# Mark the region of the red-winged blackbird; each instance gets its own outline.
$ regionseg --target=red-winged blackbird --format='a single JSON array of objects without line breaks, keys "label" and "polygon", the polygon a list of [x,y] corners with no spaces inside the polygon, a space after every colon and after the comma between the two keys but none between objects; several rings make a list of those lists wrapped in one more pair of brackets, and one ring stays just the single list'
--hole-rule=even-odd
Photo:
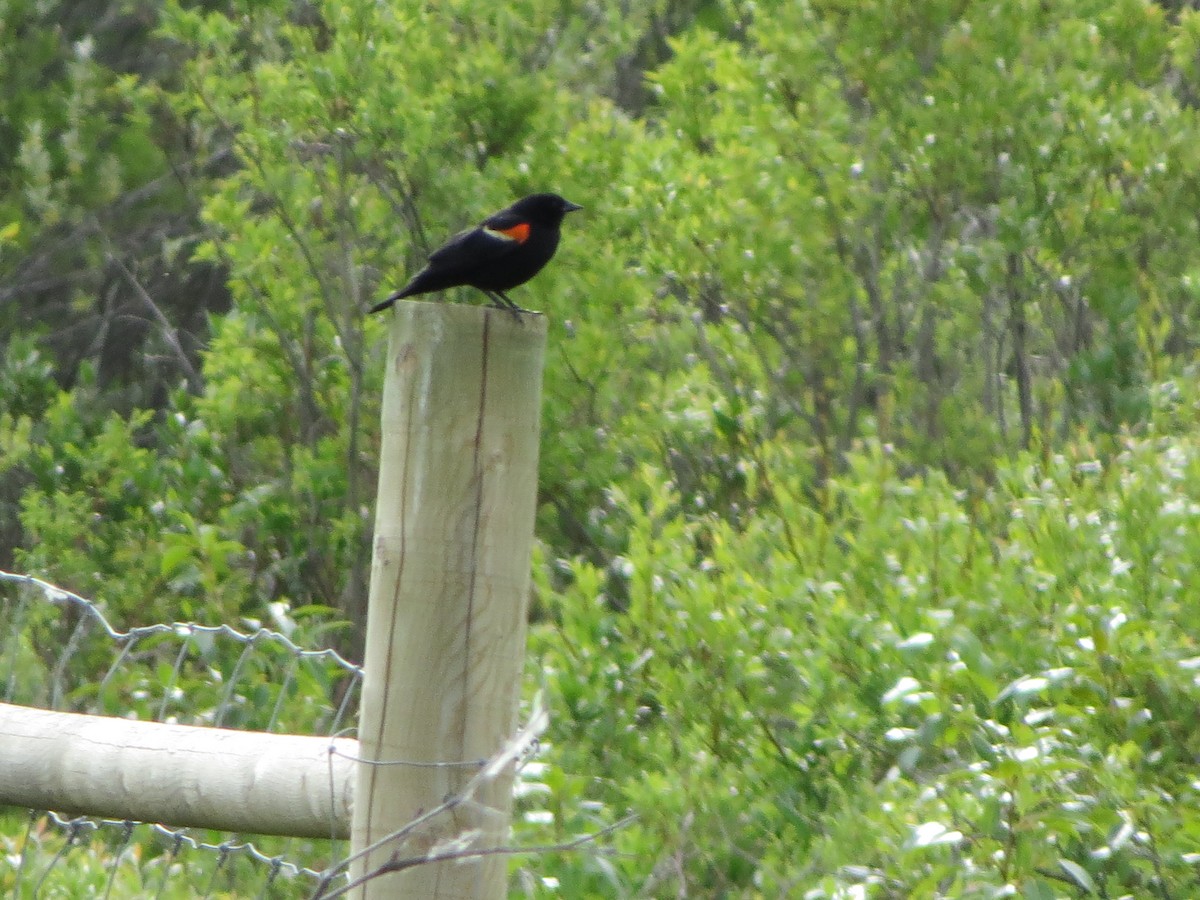
[{"label": "red-winged blackbird", "polygon": [[553,256],[559,243],[561,223],[566,214],[583,208],[553,193],[538,193],[526,197],[486,219],[476,228],[457,234],[430,255],[428,264],[402,288],[371,308],[369,312],[374,313],[391,307],[398,299],[459,286],[470,286],[483,291],[495,306],[518,312],[524,311],[504,293],[526,282],[539,272]]}]

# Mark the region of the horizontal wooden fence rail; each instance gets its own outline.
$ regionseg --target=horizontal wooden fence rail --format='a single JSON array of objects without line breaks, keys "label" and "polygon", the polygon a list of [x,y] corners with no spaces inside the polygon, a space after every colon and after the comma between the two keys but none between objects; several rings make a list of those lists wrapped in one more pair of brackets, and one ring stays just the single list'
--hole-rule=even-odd
[{"label": "horizontal wooden fence rail", "polygon": [[37,709],[0,703],[0,804],[134,821],[159,822],[243,833],[328,838],[348,838],[358,742],[354,739],[285,735],[158,723]]}]

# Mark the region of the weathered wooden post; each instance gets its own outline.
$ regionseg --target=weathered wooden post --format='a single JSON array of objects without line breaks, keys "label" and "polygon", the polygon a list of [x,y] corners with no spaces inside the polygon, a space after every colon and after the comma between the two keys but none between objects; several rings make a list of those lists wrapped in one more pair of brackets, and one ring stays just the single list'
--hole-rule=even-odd
[{"label": "weathered wooden post", "polygon": [[[473,306],[403,301],[395,305],[383,395],[382,442],[359,735],[361,757],[369,761],[448,764],[485,759],[499,751],[516,730],[536,496],[542,371],[547,326],[544,317]],[[455,794],[480,770],[478,766],[377,765],[367,762],[358,766],[351,840],[355,851],[368,847]],[[511,812],[511,766],[505,775],[483,786],[470,802],[358,860],[352,874],[360,877],[390,860],[420,857],[441,842],[477,829],[476,847],[498,846],[507,839]],[[429,863],[367,881],[354,895],[361,898],[503,898],[507,887],[504,856],[485,856],[466,862]]]}]

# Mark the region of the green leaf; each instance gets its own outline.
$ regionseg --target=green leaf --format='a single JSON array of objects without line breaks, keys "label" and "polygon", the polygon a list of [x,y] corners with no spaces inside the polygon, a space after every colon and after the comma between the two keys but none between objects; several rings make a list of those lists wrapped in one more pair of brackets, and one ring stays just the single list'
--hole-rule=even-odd
[{"label": "green leaf", "polygon": [[1077,885],[1091,895],[1097,894],[1097,889],[1095,884],[1088,872],[1082,867],[1076,863],[1066,858],[1060,858],[1058,862],[1061,868],[1074,880]]}]

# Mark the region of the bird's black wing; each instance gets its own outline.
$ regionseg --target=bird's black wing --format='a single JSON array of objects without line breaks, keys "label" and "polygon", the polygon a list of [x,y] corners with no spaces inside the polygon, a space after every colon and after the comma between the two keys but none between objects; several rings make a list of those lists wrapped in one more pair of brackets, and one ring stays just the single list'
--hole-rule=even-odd
[{"label": "bird's black wing", "polygon": [[430,254],[428,266],[437,270],[486,265],[504,256],[520,245],[517,241],[501,233],[494,232],[481,226],[458,234]]},{"label": "bird's black wing", "polygon": [[488,264],[512,251],[528,238],[530,225],[520,217],[504,211],[489,218],[475,228],[461,232],[450,239],[430,255],[429,262],[434,267],[465,265],[477,266]]}]

